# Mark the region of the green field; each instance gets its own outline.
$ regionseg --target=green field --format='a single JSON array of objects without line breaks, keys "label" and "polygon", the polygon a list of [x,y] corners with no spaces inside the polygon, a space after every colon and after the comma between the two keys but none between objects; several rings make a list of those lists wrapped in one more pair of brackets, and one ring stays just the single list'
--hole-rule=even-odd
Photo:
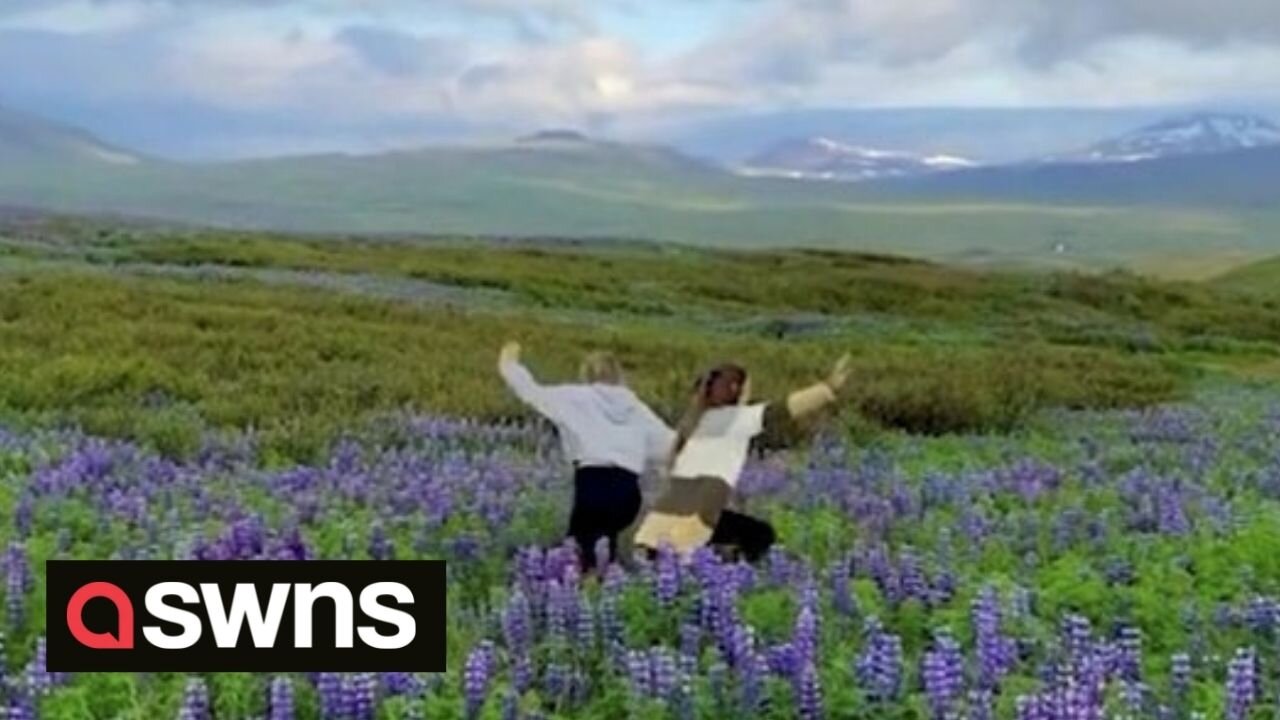
[{"label": "green field", "polygon": [[1273,205],[1175,199],[1167,202],[1126,201],[1125,196],[1067,195],[1056,201],[1022,198],[1015,192],[934,193],[859,184],[751,179],[697,163],[663,148],[602,144],[567,149],[522,147],[440,148],[379,156],[323,156],[202,165],[147,161],[134,166],[74,165],[22,165],[0,168],[0,200],[7,204],[74,212],[96,212],[247,229],[272,228],[299,232],[626,238],[728,248],[784,248],[809,247],[906,255],[977,267],[1106,270],[1120,267],[1182,279],[1200,279],[1280,251],[1280,215]]},{"label": "green field", "polygon": [[550,378],[568,378],[577,357],[594,346],[614,349],[633,369],[633,382],[664,409],[678,408],[689,378],[710,362],[736,356],[758,370],[762,390],[774,393],[819,371],[832,355],[852,350],[859,368],[857,425],[928,432],[1009,430],[1040,407],[1105,408],[1143,405],[1184,396],[1199,375],[1255,373],[1274,364],[1280,345],[1280,316],[1273,296],[1222,291],[1213,285],[1156,281],[1129,274],[1015,273],[962,269],[897,258],[812,251],[731,252],[645,244],[328,238],[115,226],[76,220],[11,223],[0,244],[0,405],[8,416],[80,423],[92,432],[148,438],[174,451],[189,450],[204,429],[256,427],[288,456],[313,455],[351,419],[402,408],[495,418],[517,411],[491,374],[495,351],[508,337],[524,340],[535,368]]}]

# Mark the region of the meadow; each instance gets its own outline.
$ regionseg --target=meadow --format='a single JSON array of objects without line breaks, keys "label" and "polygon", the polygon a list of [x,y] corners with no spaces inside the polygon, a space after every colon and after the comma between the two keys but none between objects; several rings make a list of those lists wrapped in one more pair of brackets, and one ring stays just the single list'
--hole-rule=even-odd
[{"label": "meadow", "polygon": [[[790,718],[1263,718],[1280,711],[1280,296],[1267,281],[1169,282],[1134,275],[979,271],[893,257],[817,251],[732,252],[640,243],[460,238],[361,238],[279,235],[42,218],[7,221],[0,235],[0,508],[6,514],[4,698],[8,718]],[[450,571],[448,673],[278,675],[49,674],[43,660],[43,561],[52,558],[446,558]],[[507,397],[493,370],[498,346],[518,338],[540,377],[566,380],[583,351],[606,346],[624,357],[633,386],[671,418],[700,367],[728,357],[746,362],[767,397],[820,374],[836,352],[853,351],[857,368],[843,408],[793,449],[759,456],[749,468],[741,503],[775,523],[782,543],[761,566],[723,562],[713,554],[611,564],[601,577],[583,578],[561,536],[569,495],[568,470],[549,431]],[[1265,278],[1265,264],[1239,272]]]}]

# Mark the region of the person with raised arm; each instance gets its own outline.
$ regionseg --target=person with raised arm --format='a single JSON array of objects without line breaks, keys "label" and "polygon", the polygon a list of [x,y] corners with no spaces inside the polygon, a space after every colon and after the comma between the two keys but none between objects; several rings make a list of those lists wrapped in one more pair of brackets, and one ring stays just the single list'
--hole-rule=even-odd
[{"label": "person with raised arm", "polygon": [[639,479],[649,464],[660,464],[674,440],[674,432],[625,385],[621,365],[612,353],[592,352],[582,361],[578,384],[541,385],[520,361],[521,346],[510,341],[501,349],[498,371],[514,395],[555,425],[566,456],[574,464],[574,493],[567,534],[578,544],[584,571],[596,567],[596,545],[602,538],[607,539],[610,555],[616,558],[618,535],[635,521],[643,502]]},{"label": "person with raised arm", "polygon": [[765,521],[727,509],[744,467],[752,440],[761,435],[786,436],[795,422],[834,404],[850,373],[848,354],[838,360],[826,380],[794,392],[781,402],[750,403],[749,376],[743,367],[730,363],[719,365],[698,379],[688,411],[678,424],[669,457],[668,485],[641,522],[634,539],[635,546],[653,551],[667,545],[685,557],[706,544],[734,549],[752,563],[762,558],[777,538],[774,529]]}]

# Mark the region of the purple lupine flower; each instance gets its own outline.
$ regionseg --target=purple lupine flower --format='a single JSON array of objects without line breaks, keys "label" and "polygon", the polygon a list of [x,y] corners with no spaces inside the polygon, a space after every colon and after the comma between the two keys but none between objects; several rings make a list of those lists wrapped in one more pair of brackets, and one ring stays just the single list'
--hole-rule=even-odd
[{"label": "purple lupine flower", "polygon": [[1184,708],[1190,692],[1192,673],[1191,657],[1187,654],[1182,652],[1172,655],[1170,665],[1170,680],[1171,690],[1179,709]]},{"label": "purple lupine flower", "polygon": [[1142,635],[1140,629],[1127,625],[1120,628],[1117,642],[1116,673],[1123,679],[1136,682],[1141,681]]},{"label": "purple lupine flower", "polygon": [[519,695],[514,691],[510,689],[503,694],[501,717],[502,720],[520,720],[520,704]]},{"label": "purple lupine flower", "polygon": [[864,649],[856,660],[855,673],[869,700],[882,703],[896,699],[902,687],[903,665],[903,653],[900,637],[885,632],[876,617],[869,617],[864,632]]},{"label": "purple lupine flower", "polygon": [[348,708],[352,720],[374,720],[377,707],[377,683],[376,676],[371,673],[359,673],[348,677],[343,686],[343,691],[346,698],[344,704]]},{"label": "purple lupine flower", "polygon": [[801,608],[796,620],[790,644],[792,650],[793,662],[798,665],[812,664],[817,661],[818,638],[817,616],[813,608],[806,605]]},{"label": "purple lupine flower", "polygon": [[348,715],[347,699],[344,690],[344,679],[339,673],[321,672],[317,677],[315,684],[320,703],[320,712],[322,720],[337,720]]},{"label": "purple lupine flower", "polygon": [[504,641],[510,651],[515,652],[525,651],[530,647],[532,640],[532,613],[528,599],[517,585],[509,597],[504,607],[501,620]]},{"label": "purple lupine flower", "polygon": [[970,691],[968,699],[968,720],[994,720],[995,714],[993,698],[992,694],[989,690],[981,689]]},{"label": "purple lupine flower", "polygon": [[763,653],[754,650],[749,656],[741,660],[738,671],[740,678],[741,707],[750,715],[754,715],[762,710],[766,701],[765,692],[765,685],[769,672],[768,663]]},{"label": "purple lupine flower", "polygon": [[925,652],[921,664],[921,676],[934,718],[941,720],[948,717],[954,703],[961,695],[964,688],[963,665],[963,656],[957,643],[948,631],[942,630],[935,634],[933,648]]},{"label": "purple lupine flower", "polygon": [[553,641],[564,643],[569,642],[569,631],[571,619],[573,600],[569,596],[571,591],[567,590],[559,580],[552,580],[547,583],[547,599],[546,612],[548,637]]},{"label": "purple lupine flower", "polygon": [[666,701],[671,698],[676,686],[678,669],[674,654],[667,648],[659,646],[650,649],[649,656],[651,683],[650,689],[653,697]]},{"label": "purple lupine flower", "polygon": [[680,628],[680,651],[683,655],[695,658],[699,657],[701,653],[702,632],[702,628],[695,624],[691,623],[683,623]]},{"label": "purple lupine flower", "polygon": [[999,598],[994,588],[986,585],[974,600],[971,613],[978,663],[978,686],[985,690],[992,690],[996,688],[1005,674],[1012,668],[1016,661],[1016,651],[1013,641],[1003,635],[1001,631],[1001,610]]},{"label": "purple lupine flower", "polygon": [[1147,691],[1146,685],[1139,681],[1126,679],[1122,679],[1120,685],[1120,691],[1122,702],[1134,716],[1141,716],[1146,703]]},{"label": "purple lupine flower", "polygon": [[578,599],[578,606],[575,614],[574,635],[575,646],[582,652],[592,651],[596,646],[597,634],[596,629],[596,614],[589,600],[584,599],[581,594],[575,593]]},{"label": "purple lupine flower", "polygon": [[46,694],[52,690],[55,686],[63,684],[66,680],[65,673],[50,673],[47,668],[47,639],[42,635],[37,638],[33,655],[25,670],[26,685],[32,694],[38,697]]},{"label": "purple lupine flower", "polygon": [[784,677],[794,677],[799,667],[794,650],[790,643],[781,643],[767,648],[765,655],[769,669],[773,674]]},{"label": "purple lupine flower", "polygon": [[681,670],[678,674],[678,678],[669,701],[672,713],[677,720],[694,720],[696,715],[696,708],[694,702],[693,676],[688,672]]},{"label": "purple lupine flower", "polygon": [[673,604],[680,590],[680,576],[679,557],[673,549],[668,546],[664,545],[658,552],[655,564],[654,593],[660,604],[664,607],[668,607]]},{"label": "purple lupine flower", "polygon": [[825,715],[823,705],[823,698],[819,675],[815,667],[811,664],[805,664],[800,669],[795,680],[795,691],[797,699],[797,714],[803,720],[821,720]]},{"label": "purple lupine flower", "polygon": [[1088,619],[1077,614],[1069,614],[1064,617],[1061,630],[1063,646],[1071,662],[1077,662],[1088,653],[1092,645],[1092,628]]},{"label": "purple lupine flower", "polygon": [[9,545],[6,555],[6,618],[10,629],[16,631],[23,626],[25,617],[25,595],[34,587],[34,576],[31,572],[27,555],[23,544],[14,542]]},{"label": "purple lupine flower", "polygon": [[560,662],[551,662],[547,666],[543,681],[543,689],[546,695],[554,704],[559,705],[565,703],[571,695],[571,674],[570,669]]},{"label": "purple lupine flower", "polygon": [[625,628],[620,612],[621,594],[626,582],[625,572],[616,564],[611,564],[604,571],[604,578],[599,602],[600,628],[605,649],[615,667],[621,668],[625,663]]},{"label": "purple lupine flower", "polygon": [[640,699],[650,698],[654,695],[652,684],[652,676],[648,654],[640,650],[629,650],[627,654],[627,675],[630,688],[635,698]]},{"label": "purple lupine flower", "polygon": [[756,643],[754,630],[749,625],[738,624],[732,629],[731,640],[727,648],[723,651],[727,660],[732,667],[738,668],[756,654]]},{"label": "purple lupine flower", "polygon": [[1229,664],[1226,685],[1226,698],[1225,719],[1230,720],[1246,720],[1258,696],[1256,658],[1253,648],[1238,648]]},{"label": "purple lupine flower", "polygon": [[1010,597],[1010,615],[1012,619],[1019,620],[1031,617],[1034,612],[1035,598],[1033,592],[1027,588],[1020,586],[1015,586],[1012,591]]},{"label": "purple lupine flower", "polygon": [[518,692],[523,693],[532,687],[535,672],[533,661],[527,651],[521,651],[514,655],[511,661],[511,674],[512,684]]},{"label": "purple lupine flower", "polygon": [[14,510],[14,527],[18,538],[29,538],[34,527],[35,511],[35,500],[29,492],[24,492],[16,504]]},{"label": "purple lupine flower", "polygon": [[717,660],[708,668],[707,677],[708,685],[714,709],[717,714],[724,715],[728,710],[729,704],[728,699],[729,667],[722,661]]},{"label": "purple lupine flower", "polygon": [[38,720],[38,715],[36,699],[30,689],[24,682],[6,679],[6,696],[3,716],[7,720]]},{"label": "purple lupine flower", "polygon": [[418,697],[425,691],[426,683],[419,675],[401,671],[380,673],[378,678],[379,686],[384,694],[391,697],[398,696]]},{"label": "purple lupine flower", "polygon": [[925,603],[929,603],[931,599],[929,584],[922,569],[918,558],[910,548],[904,548],[899,555],[898,562],[898,575],[901,589],[906,598],[913,598]]},{"label": "purple lupine flower", "polygon": [[484,640],[471,650],[465,661],[463,669],[463,690],[466,718],[478,718],[487,696],[494,668],[496,651],[491,641]]},{"label": "purple lupine flower", "polygon": [[269,699],[269,720],[294,720],[294,701],[293,686],[288,677],[278,676],[271,681]]},{"label": "purple lupine flower", "polygon": [[389,539],[381,522],[375,522],[371,529],[368,544],[368,555],[374,560],[394,560],[396,555],[394,543]]},{"label": "purple lupine flower", "polygon": [[1280,622],[1280,605],[1274,598],[1263,596],[1256,596],[1249,601],[1244,613],[1245,621],[1251,630],[1256,634],[1269,637],[1274,634]]},{"label": "purple lupine flower", "polygon": [[832,593],[833,604],[837,612],[847,617],[855,617],[858,611],[856,600],[851,591],[850,582],[852,557],[845,557],[834,562],[830,572],[830,578],[832,585]]},{"label": "purple lupine flower", "polygon": [[1021,695],[1016,698],[1015,705],[1015,714],[1016,720],[1057,720],[1057,717],[1050,713],[1047,709],[1043,707],[1040,698],[1034,695]]},{"label": "purple lupine flower", "polygon": [[769,580],[772,584],[785,587],[790,584],[793,574],[793,568],[789,555],[779,547],[775,546],[768,551],[766,558],[767,568]]},{"label": "purple lupine flower", "polygon": [[177,714],[177,720],[210,720],[210,705],[207,685],[202,678],[194,677],[186,681],[182,703]]}]

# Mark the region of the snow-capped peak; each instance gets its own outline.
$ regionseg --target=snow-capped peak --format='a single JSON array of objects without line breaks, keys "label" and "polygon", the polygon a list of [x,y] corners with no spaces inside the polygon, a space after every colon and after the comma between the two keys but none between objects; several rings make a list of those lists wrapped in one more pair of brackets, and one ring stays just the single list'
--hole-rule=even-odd
[{"label": "snow-capped peak", "polygon": [[892,177],[903,177],[973,167],[977,164],[965,158],[947,154],[927,155],[855,145],[825,137],[812,137],[782,142],[751,158],[741,169],[744,174],[778,176],[797,178],[855,181]]},{"label": "snow-capped peak", "polygon": [[1280,127],[1265,118],[1252,115],[1220,113],[1198,113],[1165,120],[1097,144],[1080,152],[1050,159],[1050,161],[1083,162],[1134,162],[1169,157],[1227,152],[1280,144]]}]

